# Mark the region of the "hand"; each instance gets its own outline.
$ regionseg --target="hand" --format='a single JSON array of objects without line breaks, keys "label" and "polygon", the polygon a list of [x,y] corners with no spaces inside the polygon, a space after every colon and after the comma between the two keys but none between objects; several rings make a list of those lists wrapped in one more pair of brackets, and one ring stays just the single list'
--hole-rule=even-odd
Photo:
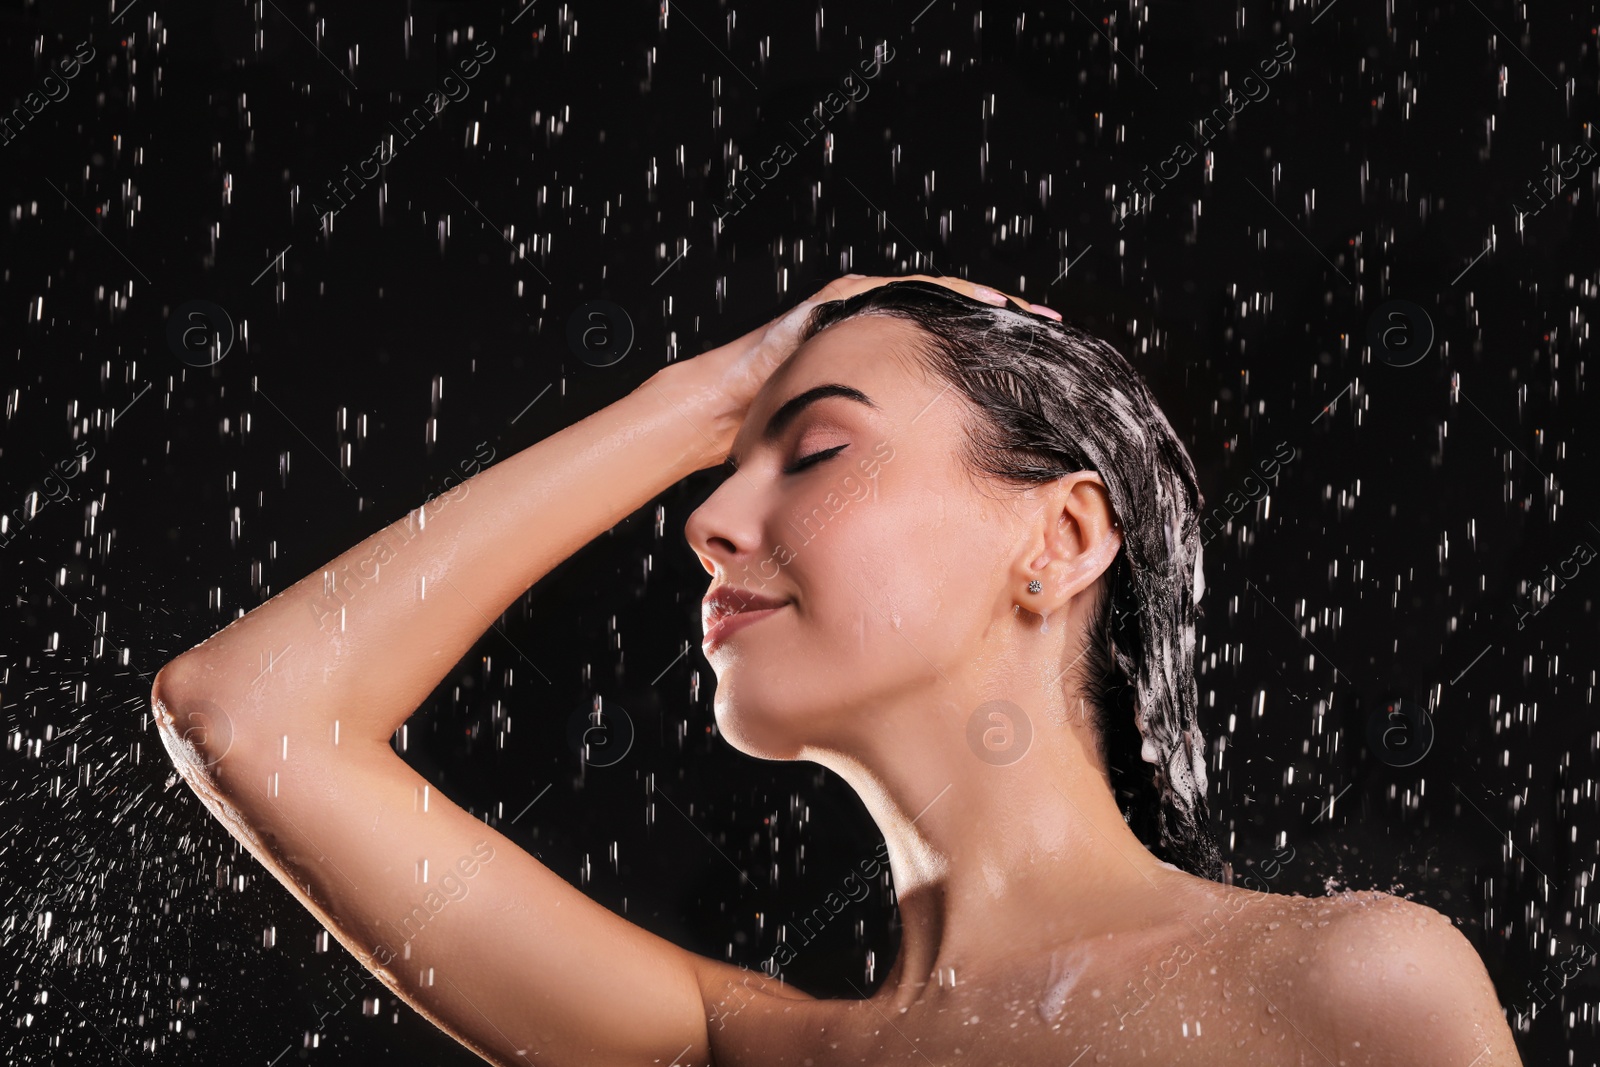
[{"label": "hand", "polygon": [[717,396],[716,450],[721,451],[715,462],[724,458],[751,402],[771,375],[797,349],[799,333],[812,310],[819,304],[844,299],[891,282],[915,280],[939,284],[962,294],[1001,307],[1009,300],[1027,311],[1042,314],[1060,321],[1063,316],[1050,309],[960,278],[913,275],[899,277],[847,275],[833,281],[806,300],[770,322],[729,343],[676,365],[696,376],[700,392],[709,387]]}]

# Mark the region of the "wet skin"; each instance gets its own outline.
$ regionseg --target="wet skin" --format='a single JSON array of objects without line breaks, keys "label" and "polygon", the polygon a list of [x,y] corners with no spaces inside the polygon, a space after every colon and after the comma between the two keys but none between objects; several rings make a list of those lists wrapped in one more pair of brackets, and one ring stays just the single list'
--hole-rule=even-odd
[{"label": "wet skin", "polygon": [[[1518,1061],[1483,967],[1470,946],[1437,912],[1385,896],[1305,901],[1219,886],[1157,862],[1122,822],[1079,708],[1059,682],[1119,536],[1094,476],[1072,476],[1021,497],[985,494],[949,462],[960,411],[891,351],[909,326],[881,319],[840,323],[793,355],[794,313],[734,343],[658,373],[621,401],[477,474],[454,493],[380,531],[164,667],[152,688],[152,713],[177,767],[214,816],[388,988],[489,1062],[518,1065],[1001,1063],[1339,1063],[1501,1067]],[[733,635],[711,658],[719,673],[715,712],[730,744],[769,759],[814,759],[850,781],[883,831],[905,935],[883,986],[865,1001],[825,1001],[681,949],[601,907],[481,819],[451,802],[396,755],[390,739],[499,615],[555,566],[681,479],[738,454],[743,465],[694,516],[684,531],[715,582],[773,551],[774,532],[827,485],[825,464],[796,475],[784,470],[819,446],[850,463],[881,438],[896,448],[875,482],[771,580],[791,605]],[[1038,730],[1025,760],[994,767],[967,746],[969,711],[997,693],[1035,711]],[[833,396],[760,448],[756,429],[797,392],[841,378],[873,398],[873,408]],[[340,604],[337,631],[325,630],[328,579],[354,571],[363,577]],[[836,299],[875,282],[839,281],[813,299]],[[1017,595],[1036,576],[1043,588],[1023,611]],[[265,673],[261,655],[288,649]]]},{"label": "wet skin", "polygon": [[1519,1063],[1492,987],[1473,950],[1436,911],[1375,891],[1309,898],[1198,884],[1177,890],[1183,907],[1145,925],[1020,951],[994,970],[930,981],[916,997],[820,1000],[770,982],[755,992],[737,990],[749,971],[707,992],[712,1011],[712,1052],[717,1065],[840,1067],[844,1065],[981,1063],[997,1065],[1152,1064],[1230,1065]]},{"label": "wet skin", "polygon": [[[750,1004],[726,984],[710,993],[717,1063],[990,1063],[1153,1062],[1378,1063],[1517,1063],[1491,984],[1471,947],[1437,912],[1385,895],[1308,900],[1216,885],[1156,861],[1120,819],[1086,725],[1058,681],[1086,621],[1080,606],[1114,553],[1118,536],[1092,483],[1063,484],[1011,498],[975,490],[950,458],[964,415],[945,390],[902,358],[911,328],[892,319],[856,319],[820,334],[770,379],[733,446],[741,467],[692,517],[685,530],[714,582],[750,574],[749,563],[769,559],[818,497],[849,474],[843,463],[883,438],[895,448],[860,502],[853,500],[757,590],[794,603],[742,631],[709,658],[718,672],[717,721],[732,745],[761,758],[816,760],[852,784],[885,834],[905,936],[884,986],[868,1001],[812,1001],[768,983],[769,999]],[[1002,767],[983,765],[961,741],[969,710],[998,695],[1030,710],[1039,727],[1025,759]],[[789,398],[834,381],[859,389],[873,404],[830,398],[795,423],[794,437],[763,450],[758,427]],[[784,474],[793,459],[843,448],[807,474]],[[1015,593],[1037,574],[1045,589],[1019,614]]]}]

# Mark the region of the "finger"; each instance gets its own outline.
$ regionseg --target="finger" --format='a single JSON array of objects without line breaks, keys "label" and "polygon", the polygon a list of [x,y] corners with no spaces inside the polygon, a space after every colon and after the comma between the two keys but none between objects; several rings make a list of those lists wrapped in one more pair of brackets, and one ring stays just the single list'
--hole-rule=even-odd
[{"label": "finger", "polygon": [[1000,292],[986,286],[977,286],[974,295],[979,299],[1003,307],[1012,301],[1023,306],[1023,302],[1016,298]]},{"label": "finger", "polygon": [[895,279],[873,278],[857,274],[849,274],[833,280],[811,297],[809,302],[818,303],[845,298]]},{"label": "finger", "polygon": [[953,289],[973,298],[1002,307],[1008,301],[1016,304],[1024,310],[1032,312],[1036,306],[1023,299],[965,279],[944,276],[934,277],[917,274],[916,279],[934,282]]},{"label": "finger", "polygon": [[867,276],[859,274],[847,274],[832,282],[811,299],[818,302],[846,298],[889,283],[914,280],[938,284],[974,299],[1002,307],[1011,302],[1026,312],[1041,314],[1062,322],[1061,314],[1049,308],[962,278],[947,276],[933,276],[918,274],[903,276]]},{"label": "finger", "polygon": [[[1017,305],[1025,311],[1032,312],[1037,312],[1037,306],[1021,297],[1012,294],[1002,293],[1002,297]],[[985,287],[981,287],[988,291],[992,292],[996,291]]]}]

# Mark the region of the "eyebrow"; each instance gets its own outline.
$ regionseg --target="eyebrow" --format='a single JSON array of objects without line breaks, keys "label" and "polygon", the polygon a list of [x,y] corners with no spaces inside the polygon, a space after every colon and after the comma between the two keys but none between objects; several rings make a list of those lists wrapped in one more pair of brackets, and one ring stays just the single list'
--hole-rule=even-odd
[{"label": "eyebrow", "polygon": [[[879,408],[872,400],[858,389],[840,383],[826,383],[806,390],[789,399],[778,408],[768,421],[760,437],[761,442],[769,443],[778,438],[800,415],[806,408],[823,399],[833,397],[842,397],[874,409]],[[742,464],[739,458],[730,454],[727,463],[735,469]]]}]

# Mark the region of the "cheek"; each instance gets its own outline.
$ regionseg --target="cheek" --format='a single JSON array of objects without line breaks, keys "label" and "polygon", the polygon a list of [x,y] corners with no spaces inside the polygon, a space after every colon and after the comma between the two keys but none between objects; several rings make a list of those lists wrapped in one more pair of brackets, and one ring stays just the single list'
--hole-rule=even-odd
[{"label": "cheek", "polygon": [[886,626],[896,610],[896,584],[901,578],[905,560],[901,560],[905,531],[900,507],[875,493],[858,500],[841,496],[833,502],[840,505],[819,537],[803,526],[798,533],[791,530],[798,584],[816,612],[819,636],[846,647],[871,639],[872,633]]},{"label": "cheek", "polygon": [[971,520],[962,516],[961,505],[934,491],[898,492],[886,485],[877,496],[847,503],[832,520],[824,535],[797,549],[795,565],[804,569],[800,580],[816,612],[814,631],[805,636],[826,646],[830,655],[855,663],[869,663],[874,674],[891,673],[902,660],[915,672],[927,671],[929,662],[942,662],[949,649],[965,642],[959,615],[973,605],[980,568],[961,563],[974,551],[970,542]]},{"label": "cheek", "polygon": [[903,631],[928,658],[943,664],[971,652],[977,634],[973,629],[984,624],[984,608],[990,596],[990,549],[972,534],[983,531],[972,518],[956,516],[951,509],[921,515],[907,535],[902,555],[905,562],[891,580],[893,589],[902,606]]}]

